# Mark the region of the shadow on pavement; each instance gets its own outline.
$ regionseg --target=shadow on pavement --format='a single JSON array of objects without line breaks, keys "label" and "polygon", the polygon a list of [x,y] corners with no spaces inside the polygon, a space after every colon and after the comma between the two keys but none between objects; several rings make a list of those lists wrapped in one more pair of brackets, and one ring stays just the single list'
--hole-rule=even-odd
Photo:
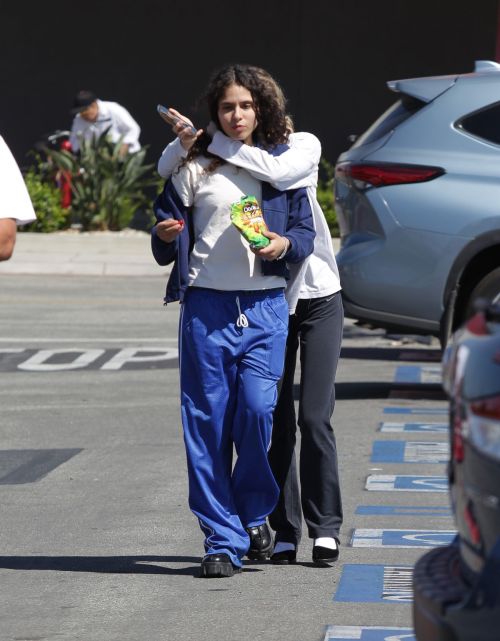
[{"label": "shadow on pavement", "polygon": [[398,347],[394,348],[388,347],[343,347],[341,350],[340,358],[351,359],[377,360],[394,361],[419,362],[441,362],[442,354],[441,350],[437,349],[413,349],[406,347]]},{"label": "shadow on pavement", "polygon": [[[0,569],[23,570],[60,571],[75,572],[131,574],[159,574],[192,576],[198,578],[200,573],[200,567],[201,557],[181,556],[114,556],[108,557],[86,556],[0,556]],[[195,566],[177,568],[158,565],[160,563],[195,563]],[[255,568],[244,567],[242,572],[257,572],[262,571]]]},{"label": "shadow on pavement", "polygon": [[[448,400],[440,384],[435,384],[431,383],[425,384],[401,384],[390,382],[357,381],[355,382],[339,382],[335,383],[335,394],[336,400],[386,399],[435,400]],[[299,401],[299,384],[294,384],[294,399]]]},{"label": "shadow on pavement", "polygon": [[[113,556],[109,557],[79,556],[0,556],[0,568],[18,570],[30,570],[111,573],[154,574],[166,574],[198,576],[201,558],[184,556]],[[154,564],[159,563],[195,563],[197,566],[177,568]]]},{"label": "shadow on pavement", "polygon": [[402,399],[423,400],[427,399],[440,400],[446,400],[446,396],[440,384],[402,384],[387,382],[351,382],[335,383],[336,400],[368,399]]}]

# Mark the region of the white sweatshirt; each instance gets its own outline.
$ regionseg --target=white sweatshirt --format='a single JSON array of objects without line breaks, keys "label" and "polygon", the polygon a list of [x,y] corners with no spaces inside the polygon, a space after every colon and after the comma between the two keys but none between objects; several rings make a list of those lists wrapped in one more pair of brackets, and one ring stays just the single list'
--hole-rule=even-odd
[{"label": "white sweatshirt", "polygon": [[[312,134],[304,132],[290,134],[289,144],[290,148],[278,156],[273,156],[262,149],[233,140],[218,131],[214,135],[208,151],[235,165],[245,169],[256,178],[268,182],[281,191],[302,187],[306,188],[313,215],[313,219],[316,231],[313,254],[300,265],[289,265],[291,276],[286,292],[291,314],[295,309],[297,299],[307,299],[328,296],[342,289],[328,226],[316,196],[319,163],[321,156],[321,146],[319,140]],[[166,147],[158,163],[158,171],[162,177],[167,179],[187,153],[177,138]]]}]

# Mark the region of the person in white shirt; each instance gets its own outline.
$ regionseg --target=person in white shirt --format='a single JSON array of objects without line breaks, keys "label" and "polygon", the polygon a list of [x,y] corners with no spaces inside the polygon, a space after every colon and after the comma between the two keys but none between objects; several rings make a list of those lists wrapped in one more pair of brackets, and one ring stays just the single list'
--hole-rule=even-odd
[{"label": "person in white shirt", "polygon": [[[316,230],[313,253],[299,266],[289,265],[290,271],[297,270],[286,291],[290,312],[285,367],[277,406],[274,413],[273,429],[269,460],[280,490],[279,503],[268,520],[276,533],[274,551],[270,560],[276,564],[294,564],[301,536],[302,510],[310,538],[314,539],[312,560],[319,565],[336,561],[339,555],[339,534],[343,516],[335,436],[331,424],[335,400],[335,379],[341,345],[344,318],[339,273],[334,254],[330,232],[316,195],[321,144],[314,135],[306,132],[290,133],[288,142],[290,149],[275,157],[259,147],[244,145],[215,129],[212,122],[207,129],[213,136],[208,152],[244,169],[257,179],[267,181],[280,190],[306,187]],[[178,137],[166,147],[158,163],[158,171],[162,177],[167,178],[186,154],[195,136],[180,122],[172,128]],[[300,343],[301,371],[298,424],[301,431],[300,472],[301,490],[298,483],[295,458],[296,430],[297,426],[293,390],[297,352]],[[285,100],[280,87],[275,82],[275,90],[284,104]],[[191,125],[191,121],[173,109],[176,115]],[[261,69],[263,76],[269,75]]]},{"label": "person in white shirt", "polygon": [[139,142],[140,128],[138,124],[127,110],[117,102],[99,100],[91,90],[81,90],[75,97],[71,113],[75,115],[72,125],[70,140],[73,152],[77,153],[80,148],[80,138],[86,139],[97,138],[107,133],[113,143],[122,139],[121,154],[132,153],[139,151],[141,147]]},{"label": "person in white shirt", "polygon": [[36,216],[27,188],[20,170],[5,140],[0,135],[0,261],[8,260],[12,255],[16,241],[17,227],[36,220]]}]

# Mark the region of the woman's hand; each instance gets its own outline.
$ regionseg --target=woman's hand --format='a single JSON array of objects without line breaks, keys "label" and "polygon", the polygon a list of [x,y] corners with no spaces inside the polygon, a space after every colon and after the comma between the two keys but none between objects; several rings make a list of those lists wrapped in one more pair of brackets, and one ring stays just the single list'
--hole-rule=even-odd
[{"label": "woman's hand", "polygon": [[270,244],[262,249],[252,249],[253,253],[265,260],[272,261],[284,256],[290,247],[290,242],[287,238],[270,231],[264,231],[263,235],[270,239]]},{"label": "woman's hand", "polygon": [[190,127],[195,127],[194,126],[190,119],[186,117],[176,110],[172,108],[168,108],[173,115],[178,117],[183,122],[178,122],[172,127],[172,131],[179,137],[182,147],[187,151],[189,151],[199,136],[203,133],[203,129],[198,130],[195,135]]},{"label": "woman's hand", "polygon": [[164,242],[169,243],[173,241],[180,234],[184,227],[184,223],[182,220],[178,220],[171,218],[173,219],[167,219],[158,223],[156,226],[156,234],[158,238]]}]

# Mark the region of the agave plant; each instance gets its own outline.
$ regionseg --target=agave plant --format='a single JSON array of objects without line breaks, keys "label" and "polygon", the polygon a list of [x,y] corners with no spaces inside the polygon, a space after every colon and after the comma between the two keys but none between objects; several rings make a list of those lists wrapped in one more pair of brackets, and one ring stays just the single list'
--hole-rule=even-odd
[{"label": "agave plant", "polygon": [[45,149],[47,153],[61,170],[70,172],[72,176],[72,220],[81,224],[83,230],[119,230],[127,226],[137,209],[147,205],[149,200],[145,190],[152,186],[158,186],[159,182],[152,171],[154,165],[145,165],[146,147],[135,153],[122,155],[121,150],[123,139],[113,142],[105,134],[100,137],[80,140],[80,151],[78,155],[74,155],[67,151]]}]

